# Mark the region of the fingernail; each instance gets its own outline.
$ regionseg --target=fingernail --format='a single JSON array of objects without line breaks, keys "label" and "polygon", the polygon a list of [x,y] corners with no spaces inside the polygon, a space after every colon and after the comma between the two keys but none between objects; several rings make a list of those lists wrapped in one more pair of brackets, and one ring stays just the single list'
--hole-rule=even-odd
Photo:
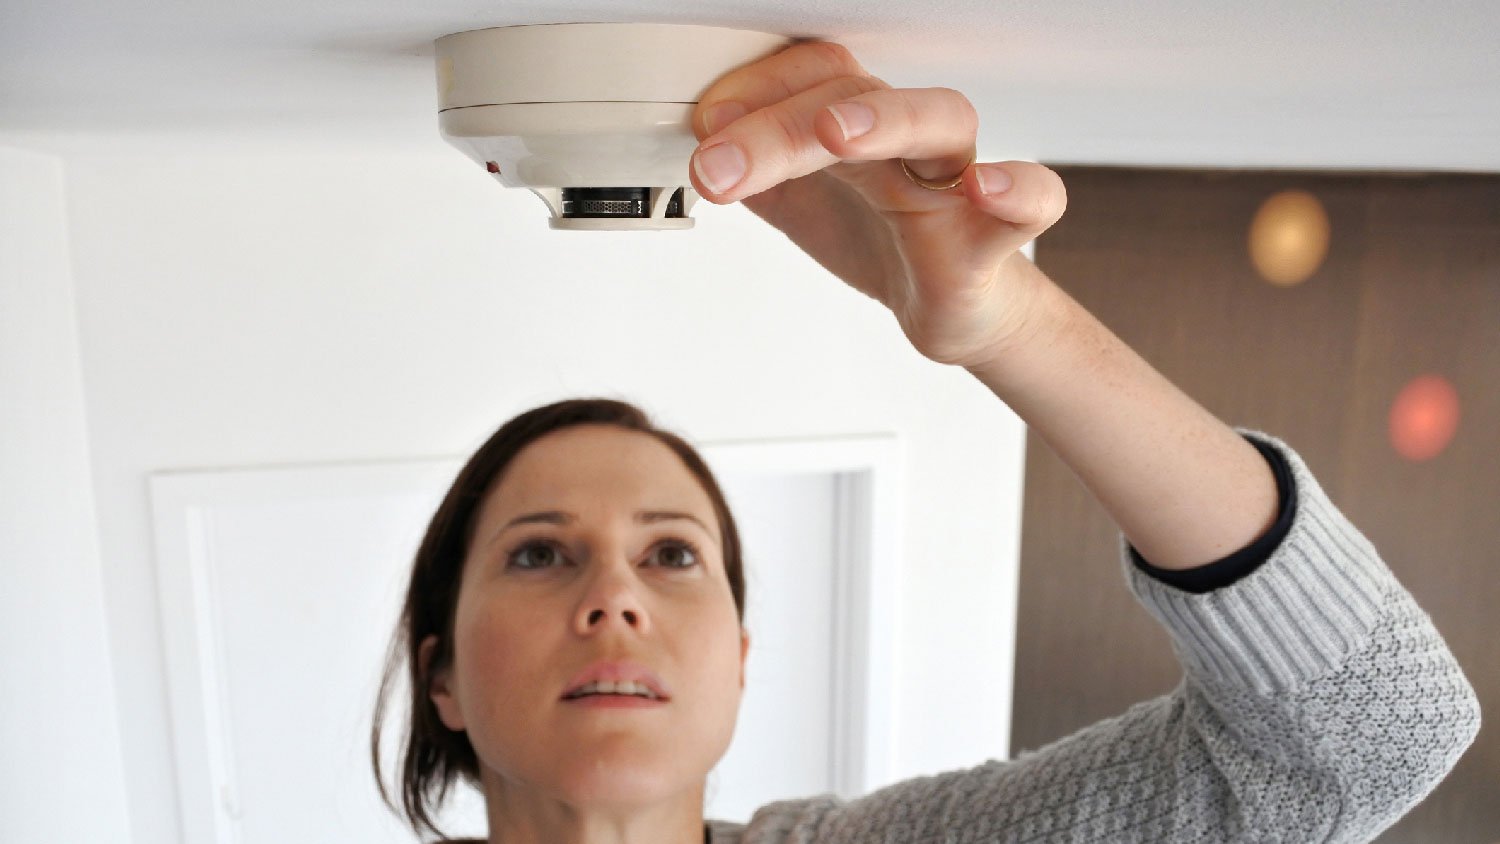
[{"label": "fingernail", "polygon": [[707,136],[712,136],[730,124],[744,116],[748,113],[747,107],[736,101],[726,101],[712,106],[705,112],[704,121]]},{"label": "fingernail", "polygon": [[975,171],[981,193],[987,195],[1003,193],[1011,187],[1012,179],[1009,173],[1000,167],[976,167]]},{"label": "fingernail", "polygon": [[694,166],[701,181],[707,185],[715,193],[721,194],[733,187],[743,178],[747,168],[745,157],[736,144],[724,142],[699,152],[694,156]]},{"label": "fingernail", "polygon": [[851,140],[865,134],[873,127],[875,120],[874,112],[867,106],[857,103],[846,103],[834,106],[829,106],[828,110],[832,113],[843,131],[844,140]]}]

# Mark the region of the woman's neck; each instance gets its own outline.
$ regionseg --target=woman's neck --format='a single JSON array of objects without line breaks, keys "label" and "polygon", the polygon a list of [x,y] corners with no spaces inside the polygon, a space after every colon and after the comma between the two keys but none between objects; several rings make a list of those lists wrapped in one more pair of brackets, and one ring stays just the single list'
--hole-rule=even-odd
[{"label": "woman's neck", "polygon": [[624,808],[616,806],[605,808],[578,805],[513,787],[495,787],[487,782],[486,799],[489,834],[487,844],[701,844],[709,838],[702,810],[702,788],[691,790],[675,798],[654,805]]}]

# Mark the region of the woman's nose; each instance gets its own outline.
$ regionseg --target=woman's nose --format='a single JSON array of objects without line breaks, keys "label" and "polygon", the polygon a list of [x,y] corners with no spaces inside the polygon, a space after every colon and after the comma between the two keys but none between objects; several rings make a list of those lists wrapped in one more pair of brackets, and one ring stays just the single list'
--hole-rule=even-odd
[{"label": "woman's nose", "polygon": [[581,635],[588,635],[616,626],[643,634],[649,632],[649,617],[628,575],[615,571],[599,572],[593,580],[578,607],[575,622],[576,631]]}]

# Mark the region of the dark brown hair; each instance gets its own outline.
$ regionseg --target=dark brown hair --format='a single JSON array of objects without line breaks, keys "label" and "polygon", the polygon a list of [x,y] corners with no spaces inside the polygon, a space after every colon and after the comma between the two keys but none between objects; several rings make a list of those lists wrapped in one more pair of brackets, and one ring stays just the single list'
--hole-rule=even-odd
[{"label": "dark brown hair", "polygon": [[[431,816],[441,805],[458,777],[477,788],[480,782],[477,756],[465,732],[449,730],[441,721],[428,693],[430,676],[451,664],[453,656],[453,626],[464,560],[480,504],[517,454],[531,442],[553,431],[582,424],[606,424],[652,436],[672,449],[699,481],[712,502],[721,532],[723,561],[739,619],[743,624],[745,599],[740,545],[734,520],[712,472],[693,447],[676,434],[657,428],[643,410],[627,402],[608,398],[579,398],[560,401],[524,412],[504,424],[466,461],[434,514],[416,554],[404,605],[388,651],[374,714],[370,748],[374,772],[384,803],[404,818],[420,836],[424,827],[447,841],[449,837],[436,827]],[[380,740],[389,691],[404,661],[410,683],[410,710],[401,745],[401,809],[394,804],[381,772]],[[421,642],[434,633],[439,640],[424,673],[417,658]]]}]

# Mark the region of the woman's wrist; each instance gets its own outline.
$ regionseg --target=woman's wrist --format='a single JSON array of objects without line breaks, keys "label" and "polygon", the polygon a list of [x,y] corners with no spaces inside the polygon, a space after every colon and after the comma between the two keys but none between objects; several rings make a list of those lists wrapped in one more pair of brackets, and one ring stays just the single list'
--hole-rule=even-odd
[{"label": "woman's wrist", "polygon": [[999,338],[981,360],[965,364],[964,368],[991,388],[1002,400],[1006,400],[1006,394],[1047,375],[1048,349],[1075,336],[1080,306],[1023,254],[1018,252],[1009,261],[1004,269],[1010,277],[1004,282],[1015,287]]}]

